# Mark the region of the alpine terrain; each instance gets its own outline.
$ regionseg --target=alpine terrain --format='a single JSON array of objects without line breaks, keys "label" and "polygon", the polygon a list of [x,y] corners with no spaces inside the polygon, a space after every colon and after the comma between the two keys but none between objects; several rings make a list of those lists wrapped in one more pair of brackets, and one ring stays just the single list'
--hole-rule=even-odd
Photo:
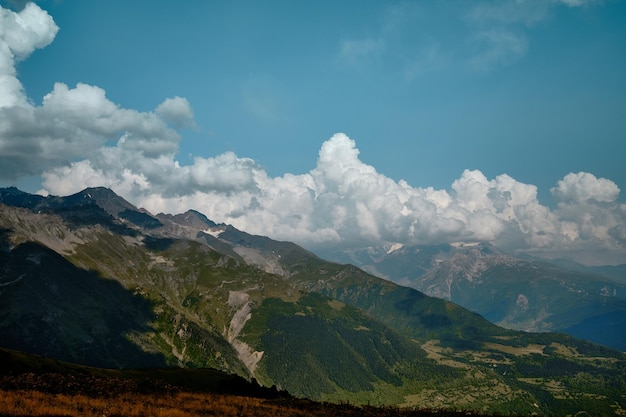
[{"label": "alpine terrain", "polygon": [[487,243],[476,242],[433,246],[412,246],[394,245],[378,248],[368,248],[337,253],[329,253],[328,258],[339,262],[352,263],[375,275],[415,288],[429,295],[449,300],[481,315],[494,323],[507,328],[534,332],[557,331],[626,351],[626,280],[625,266],[611,267],[588,267],[563,260],[550,261],[534,258],[519,258],[506,253]]},{"label": "alpine terrain", "polygon": [[[4,347],[75,363],[110,368],[211,368],[281,389],[294,395],[324,401],[426,408],[449,408],[508,414],[573,415],[583,411],[596,415],[623,415],[626,411],[626,357],[622,352],[562,334],[521,332],[500,327],[454,303],[371,275],[353,266],[325,261],[295,244],[247,234],[228,225],[215,223],[193,210],[180,214],[154,214],[138,209],[107,188],[91,188],[67,197],[30,195],[13,188],[0,189],[0,344]],[[524,322],[504,307],[494,306],[492,319]],[[535,294],[516,286],[512,275],[509,291],[526,295],[529,309],[535,309]],[[449,297],[434,270],[429,270],[429,281],[442,297]],[[518,271],[521,264],[501,263],[499,271]],[[619,297],[604,297],[620,311]],[[606,291],[620,293],[622,289],[617,282]]]}]

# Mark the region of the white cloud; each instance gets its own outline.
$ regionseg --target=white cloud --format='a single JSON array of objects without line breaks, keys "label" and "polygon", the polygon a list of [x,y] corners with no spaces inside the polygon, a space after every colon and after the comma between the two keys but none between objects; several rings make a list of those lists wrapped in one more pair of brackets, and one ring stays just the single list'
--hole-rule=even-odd
[{"label": "white cloud", "polygon": [[137,151],[148,157],[156,158],[164,154],[174,155],[178,150],[178,144],[180,137],[177,132],[169,128],[166,124],[156,113],[148,112],[144,113],[133,110],[121,108],[107,99],[104,91],[100,88],[79,83],[75,88],[70,88],[64,84],[56,83],[52,92],[44,97],[42,106],[24,105],[13,105],[0,108],[0,177],[8,178],[39,173],[43,170],[75,160],[92,157],[100,147],[116,141],[120,147],[132,151]]},{"label": "white cloud", "polygon": [[582,172],[577,173],[571,173],[565,176],[562,180],[558,181],[557,186],[551,189],[553,194],[560,202],[567,203],[571,202],[578,203],[584,203],[591,199],[601,202],[614,202],[619,196],[620,190],[616,184],[610,180],[603,178],[596,178],[593,174]]},{"label": "white cloud", "polygon": [[17,178],[23,175],[32,175],[77,160],[93,157],[103,145],[118,142],[118,147],[152,158],[175,154],[178,150],[179,134],[167,126],[167,121],[175,127],[193,125],[193,114],[187,100],[178,97],[167,99],[153,112],[140,112],[130,109],[124,109],[107,99],[105,91],[101,88],[80,83],[73,89],[62,83],[56,83],[51,92],[44,96],[41,106],[33,105],[26,97],[21,84],[17,78],[15,66],[18,59],[23,59],[36,49],[46,46],[55,38],[58,28],[50,16],[33,3],[29,3],[19,14],[0,7],[0,178]]},{"label": "white cloud", "polygon": [[[51,18],[35,5],[30,4],[19,14],[0,9],[2,22],[11,22],[11,32],[0,25],[0,80],[11,81],[0,86],[0,178],[42,173],[44,191],[64,196],[90,186],[108,186],[135,204],[156,212],[180,213],[194,207],[215,221],[229,223],[246,231],[278,239],[295,241],[310,248],[388,243],[421,244],[485,240],[510,250],[520,250],[547,256],[587,255],[586,262],[626,262],[626,205],[619,203],[619,188],[612,181],[586,173],[567,174],[552,190],[558,206],[550,208],[538,203],[536,186],[522,183],[505,174],[489,179],[479,170],[466,170],[452,183],[449,191],[414,187],[404,181],[393,180],[360,160],[356,142],[343,133],[336,134],[322,144],[316,166],[306,174],[272,177],[252,159],[240,157],[231,152],[207,158],[196,157],[190,165],[181,166],[176,158],[180,136],[172,127],[194,126],[193,113],[188,100],[178,97],[164,100],[152,113],[123,108],[109,100],[102,88],[79,83],[73,88],[58,82],[39,106],[29,103],[15,74],[15,60],[50,42],[57,30]],[[484,59],[487,66],[503,60],[519,58],[525,46],[505,32],[493,32],[482,41],[492,44],[492,54]],[[354,51],[379,47],[353,44]],[[13,33],[31,33],[17,41]],[[519,52],[507,58],[517,48]]]},{"label": "white cloud", "polygon": [[56,35],[58,28],[50,16],[33,3],[28,3],[20,12],[16,13],[3,9],[0,12],[0,17],[2,24],[2,40],[13,53],[18,60],[25,58],[32,53],[35,49],[42,48],[50,44]]},{"label": "white cloud", "polygon": [[230,151],[214,158],[196,158],[193,165],[189,166],[189,178],[192,183],[193,190],[234,192],[247,190],[253,192],[256,188],[255,177],[258,175],[265,175],[253,160],[246,158],[240,158]]},{"label": "white cloud", "polygon": [[[616,184],[610,180],[603,178],[598,178],[589,173],[581,172],[567,174],[551,191],[558,203],[555,213],[559,220],[564,234],[569,238],[566,247],[576,254],[577,259],[592,263],[605,263],[608,256],[623,253],[626,242],[626,205],[618,201],[620,191]],[[557,245],[556,251],[562,250],[562,245]],[[616,262],[613,258],[607,262]]]},{"label": "white cloud", "polygon": [[451,186],[451,191],[412,187],[404,181],[394,181],[360,160],[356,143],[344,134],[336,134],[321,146],[317,166],[306,174],[272,178],[252,160],[239,157],[230,152],[211,158],[196,158],[190,166],[180,166],[171,154],[154,159],[119,146],[102,148],[97,157],[46,172],[43,185],[53,194],[69,194],[88,186],[103,185],[110,187],[135,203],[152,211],[178,213],[194,207],[215,221],[229,223],[249,232],[297,242],[312,249],[332,246],[369,245],[393,242],[409,244],[429,244],[458,241],[489,241],[508,250],[520,250],[546,256],[563,256],[584,251],[602,249],[606,260],[626,260],[625,240],[626,208],[617,202],[618,191],[612,182],[585,173],[569,174],[554,187],[561,202],[555,210],[539,204],[536,186],[519,182],[505,174],[490,180],[479,170],[466,170]]},{"label": "white cloud", "polygon": [[15,66],[18,61],[24,59],[36,49],[46,47],[54,38],[59,30],[52,18],[33,3],[29,3],[18,13],[0,7],[0,108],[12,106],[25,106],[27,102],[23,93],[23,88],[16,76]]},{"label": "white cloud", "polygon": [[193,127],[195,126],[194,115],[190,104],[187,99],[176,96],[176,97],[167,99],[155,109],[156,114],[175,128]]}]

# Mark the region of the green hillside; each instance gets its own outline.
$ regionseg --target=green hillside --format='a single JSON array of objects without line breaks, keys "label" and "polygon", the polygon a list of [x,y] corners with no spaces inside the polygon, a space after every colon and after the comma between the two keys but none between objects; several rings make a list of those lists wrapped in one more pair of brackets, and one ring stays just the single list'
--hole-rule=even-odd
[{"label": "green hillside", "polygon": [[[355,267],[327,262],[294,244],[250,235],[225,225],[218,225],[195,213],[173,216],[134,215],[134,210],[109,193],[96,194],[106,202],[92,200],[86,191],[75,197],[35,200],[35,206],[16,207],[0,204],[0,262],[0,345],[86,365],[116,368],[207,367],[286,390],[295,395],[318,400],[364,404],[471,410],[482,413],[564,415],[593,410],[596,415],[616,415],[626,410],[626,359],[623,353],[559,334],[531,334],[502,329],[457,305],[375,277]],[[118,207],[124,218],[113,216]]]}]

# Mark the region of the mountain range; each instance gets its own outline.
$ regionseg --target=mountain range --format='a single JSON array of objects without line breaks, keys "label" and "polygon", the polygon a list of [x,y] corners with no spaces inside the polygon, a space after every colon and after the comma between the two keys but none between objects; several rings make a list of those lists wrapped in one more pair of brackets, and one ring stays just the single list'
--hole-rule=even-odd
[{"label": "mountain range", "polygon": [[312,399],[425,408],[449,408],[508,414],[566,415],[586,411],[596,415],[615,415],[626,412],[626,358],[622,352],[560,333],[529,333],[502,328],[457,304],[375,276],[351,265],[329,262],[296,245],[249,234],[225,224],[217,224],[193,209],[181,214],[152,214],[131,204],[107,188],[90,188],[66,197],[32,195],[13,188],[0,189],[0,346],[76,363],[111,368],[156,368],[167,367],[212,368]]},{"label": "mountain range", "polygon": [[419,290],[429,295],[449,300],[479,314],[494,323],[507,328],[532,332],[559,331],[626,352],[626,265],[611,267],[588,267],[569,261],[561,260],[551,261],[529,257],[523,258],[512,256],[487,243],[475,242],[425,246],[389,245],[377,248],[373,247],[326,254],[329,259],[339,262],[352,263],[375,275]]}]

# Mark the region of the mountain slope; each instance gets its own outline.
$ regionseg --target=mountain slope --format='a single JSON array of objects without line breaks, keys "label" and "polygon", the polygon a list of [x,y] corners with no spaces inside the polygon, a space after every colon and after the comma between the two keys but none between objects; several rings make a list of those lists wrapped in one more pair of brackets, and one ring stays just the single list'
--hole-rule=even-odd
[{"label": "mountain slope", "polygon": [[[371,248],[335,255],[335,259],[348,260],[373,273],[422,291],[429,295],[444,298],[478,313],[492,322],[507,328],[528,331],[560,331],[622,350],[626,350],[626,335],[622,330],[626,324],[626,285],[619,278],[596,272],[601,270],[562,264],[558,265],[535,259],[521,259],[506,254],[487,244],[468,244],[382,248]],[[614,267],[611,272],[618,273]]]},{"label": "mountain slope", "polygon": [[19,207],[0,204],[0,219],[2,268],[0,278],[0,329],[4,345],[77,362],[115,367],[158,366],[211,367],[257,380],[267,386],[276,385],[296,395],[325,400],[432,407],[555,415],[592,409],[603,416],[625,409],[625,355],[559,334],[531,335],[500,328],[457,305],[375,277],[354,267],[327,262],[292,243],[251,235],[226,225],[216,225],[198,212],[155,216],[125,203],[109,191],[90,189],[69,197],[32,197],[0,189],[0,199],[5,202],[20,201]]}]

